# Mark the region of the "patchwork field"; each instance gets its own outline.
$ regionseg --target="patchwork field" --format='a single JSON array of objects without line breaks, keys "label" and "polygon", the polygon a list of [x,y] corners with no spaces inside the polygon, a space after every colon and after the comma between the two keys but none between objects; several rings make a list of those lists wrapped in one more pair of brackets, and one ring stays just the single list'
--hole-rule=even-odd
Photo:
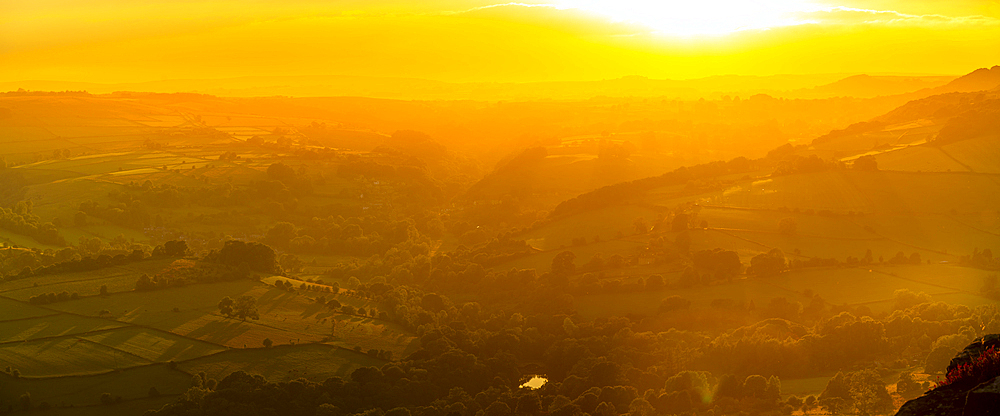
[{"label": "patchwork field", "polygon": [[359,367],[366,366],[381,367],[386,362],[361,353],[333,346],[310,344],[312,345],[278,346],[267,349],[236,349],[180,363],[179,368],[193,374],[204,372],[211,378],[219,379],[235,371],[241,370],[254,374],[261,374],[271,381],[288,381],[300,378],[304,378],[315,381],[322,381],[333,376],[349,376],[350,372]]},{"label": "patchwork field", "polygon": [[773,298],[782,297],[805,304],[810,300],[805,294],[812,293],[821,296],[828,305],[866,305],[875,312],[891,310],[894,291],[901,289],[930,294],[933,300],[972,306],[996,302],[977,295],[987,272],[975,269],[945,265],[920,265],[916,266],[874,266],[870,268],[817,268],[786,272],[774,277],[736,280],[730,283],[722,282],[708,286],[651,292],[615,293],[577,296],[574,301],[580,314],[588,318],[619,316],[627,314],[655,315],[662,300],[670,296],[680,296],[692,302],[692,308],[709,308],[713,300],[728,299],[747,305],[752,301],[756,306],[767,305]]},{"label": "patchwork field", "polygon": [[109,293],[133,291],[137,280],[142,274],[154,275],[175,260],[150,258],[142,261],[107,268],[94,271],[36,276],[5,282],[0,288],[0,295],[20,300],[27,300],[32,296],[44,293],[59,293],[65,291],[71,293],[77,293],[81,296],[90,296],[99,294],[101,285],[106,285]]},{"label": "patchwork field", "polygon": [[150,361],[100,344],[73,337],[60,338],[32,341],[0,345],[0,353],[4,367],[9,366],[19,370],[23,376],[38,377],[89,374],[101,373],[110,370],[127,368],[151,363]]},{"label": "patchwork field", "polygon": [[[149,398],[149,391],[152,386],[162,395],[170,397],[181,394],[191,386],[191,375],[175,369],[171,369],[165,364],[149,365],[92,375],[42,378],[20,377],[15,378],[5,374],[0,374],[0,380],[4,387],[0,392],[0,403],[17,403],[19,396],[25,393],[30,393],[32,401],[37,404],[46,402],[55,408],[67,406],[100,406],[100,396],[104,393],[120,396],[125,401]],[[103,406],[97,409],[113,413],[117,407]],[[58,409],[53,409],[54,414],[58,414]]]}]

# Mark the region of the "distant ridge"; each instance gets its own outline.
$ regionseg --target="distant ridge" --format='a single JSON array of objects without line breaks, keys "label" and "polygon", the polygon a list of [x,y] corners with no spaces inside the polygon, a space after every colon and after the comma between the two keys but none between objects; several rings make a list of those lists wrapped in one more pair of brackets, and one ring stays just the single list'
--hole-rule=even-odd
[{"label": "distant ridge", "polygon": [[938,88],[944,92],[969,92],[990,90],[995,88],[1000,87],[1000,66],[994,66],[990,68],[981,68],[958,78],[943,86]]},{"label": "distant ridge", "polygon": [[455,83],[422,79],[330,75],[308,76],[258,76],[221,79],[191,79],[109,84],[39,80],[0,82],[0,91],[12,91],[21,88],[31,91],[86,91],[97,94],[121,91],[173,93],[188,92],[233,97],[289,96],[300,97],[341,97],[345,96],[396,99],[435,100],[490,100],[587,99],[598,97],[652,97],[674,99],[717,99],[727,95],[745,98],[759,93],[782,98],[827,98],[839,96],[871,97],[904,93],[941,85],[954,78],[947,76],[878,76],[839,74],[757,76],[723,75],[684,80],[656,79],[639,76],[590,81],[563,81],[518,83],[486,82]]}]

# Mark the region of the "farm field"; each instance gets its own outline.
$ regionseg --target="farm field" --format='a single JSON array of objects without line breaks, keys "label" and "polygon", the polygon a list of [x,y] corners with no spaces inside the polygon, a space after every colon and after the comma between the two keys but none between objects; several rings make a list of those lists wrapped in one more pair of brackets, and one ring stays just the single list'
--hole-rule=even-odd
[{"label": "farm field", "polygon": [[796,235],[817,236],[829,238],[854,239],[873,239],[873,234],[854,222],[854,217],[841,216],[833,217],[783,211],[733,209],[710,206],[706,206],[697,211],[697,221],[703,220],[707,221],[710,228],[718,228],[736,230],[748,230],[779,233],[779,223],[782,219],[789,218],[793,220],[797,226]]},{"label": "farm field", "polygon": [[161,331],[135,327],[130,327],[111,331],[82,335],[80,338],[114,348],[153,362],[182,361],[212,354],[227,350],[224,347],[214,344],[183,337]]},{"label": "farm field", "polygon": [[645,242],[639,242],[628,239],[603,240],[597,243],[592,243],[582,246],[574,246],[542,252],[538,252],[493,266],[497,270],[507,270],[511,268],[528,269],[534,269],[540,273],[551,269],[552,259],[562,251],[571,251],[576,255],[577,263],[584,264],[598,253],[606,257],[616,253],[631,253],[645,246]]},{"label": "farm field", "polygon": [[603,240],[611,240],[617,238],[621,235],[630,235],[635,234],[635,221],[641,217],[649,226],[655,225],[658,221],[661,214],[648,208],[636,206],[617,206],[590,211],[557,220],[539,229],[527,233],[518,237],[524,239],[533,247],[543,250],[553,250],[565,247],[572,247],[572,239],[584,237],[588,243],[593,242],[596,236]]},{"label": "farm field", "polygon": [[20,300],[27,300],[32,296],[44,293],[59,293],[65,291],[71,293],[77,293],[81,296],[99,295],[101,285],[107,285],[109,293],[133,291],[136,280],[143,274],[154,275],[176,259],[160,259],[152,258],[141,261],[93,271],[36,276],[5,282],[0,288],[1,295]]},{"label": "farm field", "polygon": [[[55,408],[69,406],[75,407],[100,405],[100,396],[104,393],[110,393],[116,396],[121,396],[124,401],[149,398],[149,389],[154,386],[161,395],[172,396],[181,394],[191,386],[191,376],[181,371],[171,369],[165,364],[149,365],[92,375],[37,378],[25,377],[12,377],[6,374],[0,374],[0,380],[5,388],[0,389],[0,403],[16,403],[21,394],[30,393],[32,400],[37,403],[46,402]],[[104,411],[112,411],[109,407],[103,406]]]},{"label": "farm field", "polygon": [[743,304],[767,305],[773,298],[782,297],[805,304],[810,300],[804,294],[810,292],[820,296],[828,305],[866,305],[874,312],[891,311],[894,291],[902,289],[930,294],[932,299],[974,306],[994,302],[977,295],[986,272],[975,269],[943,265],[921,265],[917,266],[873,266],[871,272],[866,268],[818,268],[790,271],[773,277],[740,279],[729,283],[724,282],[688,289],[675,289],[653,292],[642,292],[583,295],[575,297],[575,305],[582,316],[590,318],[637,314],[650,316],[655,315],[661,301],[670,296],[680,296],[692,302],[692,308],[708,308],[714,299],[730,299]]},{"label": "farm field", "polygon": [[6,364],[20,371],[23,376],[38,377],[103,373],[110,369],[122,369],[151,363],[151,361],[100,344],[73,337],[56,338],[0,345],[0,354]]},{"label": "farm field", "polygon": [[58,314],[42,317],[0,322],[0,344],[8,344],[25,341],[96,332],[105,332],[111,329],[123,327],[124,324],[105,319],[79,316],[66,316]]},{"label": "farm field", "polygon": [[[726,191],[709,194],[706,204],[750,208],[778,209],[827,210],[837,214],[844,214],[850,211],[874,214],[947,213],[954,209],[963,212],[995,211],[1000,193],[1000,185],[992,176],[972,173],[932,173],[835,171],[780,176],[738,185]],[[954,185],[963,182],[961,188]]]},{"label": "farm field", "polygon": [[16,301],[8,298],[0,297],[0,321],[4,322],[51,315],[56,313],[50,310]]},{"label": "farm field", "polygon": [[204,371],[211,378],[220,379],[233,372],[241,370],[253,374],[260,374],[273,381],[289,381],[300,378],[304,378],[315,381],[321,381],[334,376],[347,377],[354,369],[364,366],[381,367],[386,362],[361,353],[341,348],[319,344],[290,346],[286,345],[269,348],[236,349],[180,363],[178,367],[194,375]]},{"label": "farm field", "polygon": [[1000,137],[995,136],[989,137],[983,137],[956,142],[942,146],[942,150],[949,156],[957,160],[962,162],[962,165],[975,172],[995,174],[1000,173],[1000,152],[997,145],[1000,141]]},{"label": "farm field", "polygon": [[[336,313],[316,304],[311,298],[322,293],[298,292],[292,293],[251,282],[233,282],[193,285],[150,292],[128,292],[106,297],[89,298],[52,305],[64,311],[91,316],[101,310],[109,310],[116,319],[130,324],[146,326],[227,347],[237,348],[261,346],[264,339],[269,338],[276,344],[301,343],[326,341],[348,348],[360,345],[366,350],[376,348],[391,351],[397,356],[410,351],[415,338],[397,325],[371,318],[364,318]],[[218,315],[217,302],[227,296],[234,299],[245,294],[257,298],[260,319],[244,322]],[[366,302],[357,303],[350,297],[341,296],[342,303],[371,307]]]},{"label": "farm field", "polygon": [[[509,89],[487,100],[261,96],[235,87],[203,87],[246,95],[230,98],[194,93],[0,91],[0,414],[175,416],[188,404],[212,413],[321,415],[333,412],[341,416],[472,416],[480,407],[489,415],[591,413],[604,416],[745,413],[749,415],[887,414],[902,401],[893,384],[912,371],[921,383],[975,338],[1000,330],[1000,177],[1000,144],[991,115],[1000,110],[1000,67],[940,78],[933,88],[907,91],[924,77],[891,75],[735,75],[675,80],[636,76],[587,82],[599,95],[581,98],[516,99],[525,86],[489,81],[462,82],[463,95],[488,95],[479,89]],[[504,3],[434,18],[503,20],[526,13],[560,14],[565,10]],[[439,94],[447,80],[375,79],[382,83]],[[263,376],[269,384],[215,385],[237,370]],[[363,76],[302,76],[293,82],[373,82]],[[824,393],[834,398],[811,410],[784,399]],[[538,94],[569,88],[571,82],[538,82]],[[872,412],[858,392],[869,392],[883,410]],[[196,82],[236,85],[249,77]],[[160,86],[194,81],[162,81],[122,85]],[[528,379],[547,381],[538,389],[519,388]],[[278,19],[258,26],[297,24],[298,19]],[[837,373],[845,374],[846,387],[830,384]],[[845,94],[874,85],[865,98]]]},{"label": "farm field", "polygon": [[959,161],[954,159],[937,147],[925,146],[912,146],[877,154],[876,159],[881,170],[892,171],[927,172],[969,172],[968,168]]}]

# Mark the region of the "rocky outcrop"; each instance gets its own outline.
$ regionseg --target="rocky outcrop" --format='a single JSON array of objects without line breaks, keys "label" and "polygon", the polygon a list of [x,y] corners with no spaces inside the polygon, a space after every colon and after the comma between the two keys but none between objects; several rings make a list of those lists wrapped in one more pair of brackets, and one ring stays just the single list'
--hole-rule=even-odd
[{"label": "rocky outcrop", "polygon": [[[898,416],[1000,416],[1000,377],[994,377],[982,383],[959,382],[951,384],[932,390],[920,397],[906,402],[895,415]],[[1000,334],[991,334],[978,339],[961,351],[950,363],[948,367],[948,372],[970,362],[991,347],[1000,348]]]}]

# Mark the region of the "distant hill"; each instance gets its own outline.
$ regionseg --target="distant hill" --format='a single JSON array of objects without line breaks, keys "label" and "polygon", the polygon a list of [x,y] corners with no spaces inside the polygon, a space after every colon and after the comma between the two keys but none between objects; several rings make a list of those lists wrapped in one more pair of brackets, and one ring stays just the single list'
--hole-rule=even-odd
[{"label": "distant hill", "polygon": [[802,90],[791,91],[786,94],[789,98],[820,98],[838,96],[847,96],[859,98],[868,98],[909,93],[925,89],[943,86],[956,79],[949,76],[929,76],[921,77],[899,76],[873,76],[864,74],[844,78],[832,83]]},{"label": "distant hill", "polygon": [[961,77],[957,78],[945,85],[935,89],[935,93],[950,92],[969,92],[989,90],[1000,87],[1000,66],[994,66],[991,68],[981,68]]},{"label": "distant hill", "polygon": [[31,91],[87,91],[93,93],[109,93],[119,91],[172,92],[192,92],[231,97],[289,96],[300,97],[360,97],[417,100],[494,100],[587,99],[595,97],[660,97],[683,99],[720,98],[726,95],[748,97],[755,94],[768,94],[776,97],[797,98],[823,98],[852,95],[868,97],[902,93],[944,84],[952,77],[903,77],[885,76],[871,77],[869,82],[858,82],[845,74],[812,74],[760,76],[726,75],[684,80],[656,79],[639,76],[590,81],[532,82],[524,83],[478,82],[456,83],[422,79],[330,75],[308,76],[262,76],[221,79],[192,79],[110,84],[36,80],[0,82],[0,91],[13,91],[21,88]]}]

